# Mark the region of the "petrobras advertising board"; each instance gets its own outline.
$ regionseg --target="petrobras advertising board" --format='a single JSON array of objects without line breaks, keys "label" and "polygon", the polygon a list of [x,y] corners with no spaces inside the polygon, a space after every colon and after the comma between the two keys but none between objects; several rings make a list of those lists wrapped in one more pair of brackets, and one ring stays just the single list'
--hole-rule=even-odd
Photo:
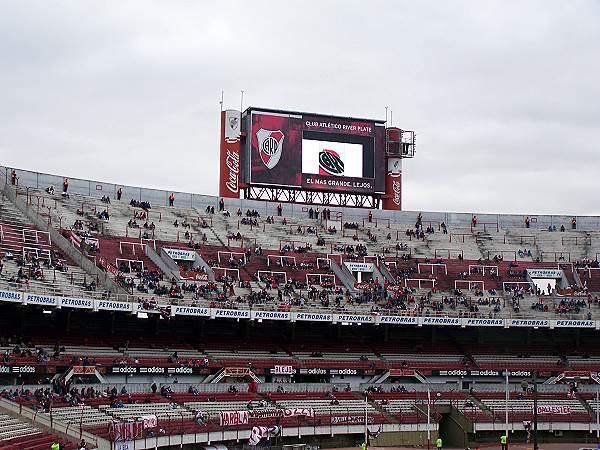
[{"label": "petrobras advertising board", "polygon": [[383,324],[411,325],[418,325],[419,321],[419,317],[407,316],[378,316],[378,323]]},{"label": "petrobras advertising board", "polygon": [[173,316],[179,315],[198,316],[210,316],[210,308],[201,307],[185,306],[181,306],[177,305],[172,307],[171,311]]},{"label": "petrobras advertising board", "polygon": [[542,327],[543,328],[548,328],[550,325],[550,321],[545,319],[507,319],[508,327],[521,327],[538,328]]},{"label": "petrobras advertising board", "polygon": [[295,313],[292,313],[292,320],[297,321],[303,321],[324,322],[333,322],[333,314],[323,313],[297,312]]},{"label": "petrobras advertising board", "polygon": [[30,304],[46,306],[58,306],[59,298],[57,297],[39,294],[28,293],[25,294],[24,303],[26,304]]},{"label": "petrobras advertising board", "polygon": [[18,292],[5,290],[0,290],[0,301],[5,302],[11,302],[22,303],[23,301],[24,294],[22,292]]},{"label": "petrobras advertising board", "polygon": [[95,300],[95,309],[100,310],[118,311],[129,312],[134,312],[134,304],[130,302],[121,301],[103,300]]},{"label": "petrobras advertising board", "polygon": [[351,314],[333,314],[333,322],[352,323],[375,323],[376,316],[371,315]]},{"label": "petrobras advertising board", "polygon": [[163,248],[163,249],[171,259],[176,260],[191,261],[195,261],[196,257],[196,252],[192,250],[179,249],[167,248]]},{"label": "petrobras advertising board", "polygon": [[291,317],[291,312],[275,311],[252,311],[251,315],[251,319],[262,320],[285,320],[289,321]]},{"label": "petrobras advertising board", "polygon": [[75,308],[88,309],[94,309],[94,299],[78,298],[60,298],[58,305],[61,307]]},{"label": "petrobras advertising board", "polygon": [[355,262],[347,262],[345,261],[344,263],[348,269],[352,272],[373,272],[373,263]]},{"label": "petrobras advertising board", "polygon": [[461,326],[461,318],[443,317],[422,317],[422,324],[425,325],[451,326]]},{"label": "petrobras advertising board", "polygon": [[527,269],[527,274],[533,279],[555,279],[562,278],[563,273],[562,269]]}]

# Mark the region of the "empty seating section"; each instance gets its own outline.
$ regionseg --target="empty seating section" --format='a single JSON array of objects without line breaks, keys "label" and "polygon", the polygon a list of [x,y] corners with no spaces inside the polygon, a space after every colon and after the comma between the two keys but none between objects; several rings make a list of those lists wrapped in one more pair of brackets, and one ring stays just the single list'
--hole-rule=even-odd
[{"label": "empty seating section", "polygon": [[13,450],[17,449],[38,450],[47,450],[55,442],[61,442],[66,450],[72,450],[77,448],[74,443],[42,431],[27,422],[12,417],[6,414],[0,413],[0,450]]},{"label": "empty seating section", "polygon": [[86,274],[61,254],[52,244],[49,233],[37,230],[34,226],[30,224],[20,211],[4,197],[0,201],[0,259],[4,265],[0,278],[0,289],[24,289],[54,294],[72,295],[71,294],[85,295],[85,288],[93,283],[97,286],[97,281],[92,277]]},{"label": "empty seating section", "polygon": [[[566,395],[539,395],[537,401],[538,407],[563,407],[565,406],[570,408],[570,414],[539,414],[538,419],[541,422],[587,422],[591,420],[591,417],[585,406],[578,400],[566,398]],[[513,392],[508,402],[508,407],[509,419],[512,421],[527,420],[531,420],[533,411],[534,401],[531,396],[519,398]],[[491,410],[498,419],[503,420],[507,409],[506,401],[504,393],[499,392],[497,393],[478,393],[474,395],[490,410]]]}]

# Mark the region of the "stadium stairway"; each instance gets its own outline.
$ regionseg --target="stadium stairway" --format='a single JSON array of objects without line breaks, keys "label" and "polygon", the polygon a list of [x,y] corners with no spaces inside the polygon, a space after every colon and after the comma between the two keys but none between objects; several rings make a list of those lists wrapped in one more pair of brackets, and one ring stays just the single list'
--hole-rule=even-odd
[{"label": "stadium stairway", "polygon": [[480,409],[484,414],[487,417],[492,421],[494,422],[498,419],[496,415],[494,413],[488,406],[473,395],[471,393],[467,393],[468,397],[470,401]]}]

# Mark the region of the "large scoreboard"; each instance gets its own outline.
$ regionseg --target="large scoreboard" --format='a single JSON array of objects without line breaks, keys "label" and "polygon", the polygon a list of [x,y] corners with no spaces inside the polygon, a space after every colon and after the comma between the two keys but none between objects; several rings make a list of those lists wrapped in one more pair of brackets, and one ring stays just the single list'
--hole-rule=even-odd
[{"label": "large scoreboard", "polygon": [[[381,200],[385,209],[401,209],[401,158],[412,156],[399,152],[402,130],[386,128],[386,121],[251,107],[242,112],[233,110],[223,111],[221,117],[220,197],[248,198],[295,202],[331,204],[334,199],[338,204],[376,208]],[[406,147],[412,151],[415,145]]]},{"label": "large scoreboard", "polygon": [[381,121],[319,115],[294,112],[249,108],[242,117],[243,127],[247,133],[243,150],[247,163],[244,182],[253,185],[260,185],[365,194],[385,193],[385,124]]}]

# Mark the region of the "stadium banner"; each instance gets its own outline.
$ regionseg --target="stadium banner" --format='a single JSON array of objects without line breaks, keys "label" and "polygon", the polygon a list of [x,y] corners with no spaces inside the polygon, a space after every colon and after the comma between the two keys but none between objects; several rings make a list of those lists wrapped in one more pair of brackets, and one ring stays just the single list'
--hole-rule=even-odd
[{"label": "stadium banner", "polygon": [[251,311],[251,319],[264,320],[285,320],[289,321],[291,317],[291,313],[283,311]]},{"label": "stadium banner", "polygon": [[250,319],[250,310],[246,310],[224,309],[211,309],[211,316],[209,317],[216,318],[224,318],[245,319]]},{"label": "stadium banner", "polygon": [[145,429],[152,428],[156,428],[158,425],[158,419],[156,415],[145,415],[141,417],[140,418],[140,419],[143,424],[143,428]]},{"label": "stadium banner", "polygon": [[559,319],[557,320],[550,320],[550,328],[596,328],[596,321],[590,320],[573,320]]},{"label": "stadium banner", "polygon": [[295,369],[295,373],[302,375],[357,375],[361,376],[365,374],[365,370],[359,369],[336,369],[315,367],[313,368],[305,368]]},{"label": "stadium banner", "polygon": [[385,192],[385,129],[383,121],[326,116],[305,113],[251,109],[247,122],[248,134],[245,151],[248,158],[250,171],[249,180],[251,184],[302,188],[306,189],[368,194]]},{"label": "stadium banner", "polygon": [[118,276],[119,272],[119,271],[114,265],[109,262],[102,256],[98,256],[96,260],[97,264],[98,265],[102,268],[109,272],[114,276]]},{"label": "stadium banner", "polygon": [[22,303],[23,301],[24,294],[21,292],[10,291],[4,290],[0,290],[0,301],[7,302],[11,302]]},{"label": "stadium banner", "polygon": [[59,299],[58,307],[63,307],[76,308],[85,309],[94,309],[94,300],[92,299],[76,298],[64,297]]},{"label": "stadium banner", "polygon": [[543,319],[507,319],[507,327],[521,327],[538,328],[542,327],[543,328],[548,328],[550,325],[550,321]]},{"label": "stadium banner", "polygon": [[431,325],[454,326],[461,326],[461,318],[443,317],[430,317],[426,316],[419,319],[422,325]]},{"label": "stadium banner", "polygon": [[290,375],[294,374],[294,371],[293,366],[289,365],[275,365],[271,372],[272,373],[276,375]]},{"label": "stadium banner", "polygon": [[402,159],[394,157],[387,157],[387,166],[385,186],[385,195],[383,198],[383,210],[391,210],[398,211],[402,209],[401,203],[402,193]]},{"label": "stadium banner", "polygon": [[58,305],[59,299],[58,297],[44,295],[38,294],[26,293],[24,300],[24,305],[31,304],[47,306],[52,306],[56,307]]},{"label": "stadium banner", "polygon": [[392,377],[413,377],[416,375],[416,371],[413,369],[390,369],[389,372],[389,376]]},{"label": "stadium banner", "polygon": [[314,410],[311,408],[288,408],[284,409],[268,409],[239,411],[223,411],[219,413],[219,421],[221,426],[238,425],[247,425],[251,419],[274,418],[280,418],[301,416],[308,417],[314,417]]},{"label": "stadium banner", "polygon": [[137,374],[142,374],[146,375],[151,374],[157,374],[188,375],[201,374],[208,371],[208,369],[204,367],[194,367],[186,366],[174,367],[152,366],[112,366],[107,368],[107,372],[114,375],[118,374],[122,375]]},{"label": "stadium banner", "polygon": [[163,247],[163,249],[171,259],[176,260],[191,261],[195,261],[197,255],[195,251],[191,250],[178,249],[168,248]]},{"label": "stadium banner", "polygon": [[[506,371],[498,370],[475,370],[452,369],[448,370],[432,370],[432,376],[444,376],[477,377],[496,377],[500,378],[506,376]],[[526,378],[532,376],[532,372],[528,371],[509,371],[508,373],[509,377],[522,378]]]},{"label": "stadium banner", "polygon": [[462,326],[485,327],[505,327],[505,319],[483,318],[462,318]]},{"label": "stadium banner", "polygon": [[32,365],[26,365],[22,366],[14,365],[0,365],[0,374],[18,374],[37,373],[38,371],[37,367]]},{"label": "stadium banner", "polygon": [[211,314],[209,308],[202,307],[182,306],[176,306],[174,305],[171,309],[172,316],[179,315],[198,316],[202,316],[209,317]]},{"label": "stadium banner", "polygon": [[531,279],[555,279],[562,278],[563,274],[562,269],[527,269],[527,273]]},{"label": "stadium banner", "polygon": [[333,315],[324,313],[313,313],[297,312],[292,314],[292,321],[304,321],[321,322],[325,321],[326,322],[333,322]]},{"label": "stadium banner", "polygon": [[373,272],[373,263],[349,262],[344,261],[344,263],[348,269],[352,272]]},{"label": "stadium banner", "polygon": [[378,316],[376,323],[383,324],[396,324],[403,325],[401,324],[412,325],[418,325],[418,317],[412,316]]},{"label": "stadium banner", "polygon": [[351,314],[333,314],[333,322],[336,323],[340,322],[345,323],[375,323],[376,316],[371,315]]},{"label": "stadium banner", "polygon": [[571,415],[571,407],[568,405],[537,405],[537,414],[542,415],[546,414],[559,415]]},{"label": "stadium banner", "polygon": [[92,366],[73,366],[73,374],[76,375],[91,375],[95,374],[96,370],[96,366]]},{"label": "stadium banner", "polygon": [[241,136],[241,112],[236,110],[227,110],[221,112],[220,163],[219,192],[219,197],[232,198],[239,198],[242,162],[241,157],[241,146],[240,142]]},{"label": "stadium banner", "polygon": [[249,411],[229,411],[225,412],[223,411],[219,413],[219,422],[220,426],[243,425],[248,424],[249,420]]},{"label": "stadium banner", "polygon": [[141,435],[143,430],[143,423],[138,421],[133,422],[129,422],[111,423],[111,434],[113,435],[114,441],[126,441],[135,439]]},{"label": "stadium banner", "polygon": [[[349,415],[341,416],[334,416],[332,415],[330,419],[331,425],[364,425],[365,421],[364,415],[359,415],[347,416]],[[373,417],[369,415],[367,418],[367,424],[373,424],[375,422]]]},{"label": "stadium banner", "polygon": [[119,301],[103,300],[95,300],[94,305],[94,309],[97,310],[121,311],[126,312],[134,312],[134,303],[128,302]]},{"label": "stadium banner", "polygon": [[477,318],[397,316],[380,316],[376,314],[340,314],[301,312],[273,311],[255,311],[243,309],[227,309],[171,305],[157,305],[124,301],[96,300],[88,298],[66,297],[58,297],[32,293],[23,293],[18,291],[0,290],[0,302],[6,302],[57,307],[64,307],[84,309],[117,311],[135,313],[139,311],[174,316],[198,316],[216,318],[230,318],[234,319],[296,321],[340,323],[410,325],[482,327],[529,328],[557,328],[600,329],[600,321],[588,320],[554,319],[521,319]]}]

